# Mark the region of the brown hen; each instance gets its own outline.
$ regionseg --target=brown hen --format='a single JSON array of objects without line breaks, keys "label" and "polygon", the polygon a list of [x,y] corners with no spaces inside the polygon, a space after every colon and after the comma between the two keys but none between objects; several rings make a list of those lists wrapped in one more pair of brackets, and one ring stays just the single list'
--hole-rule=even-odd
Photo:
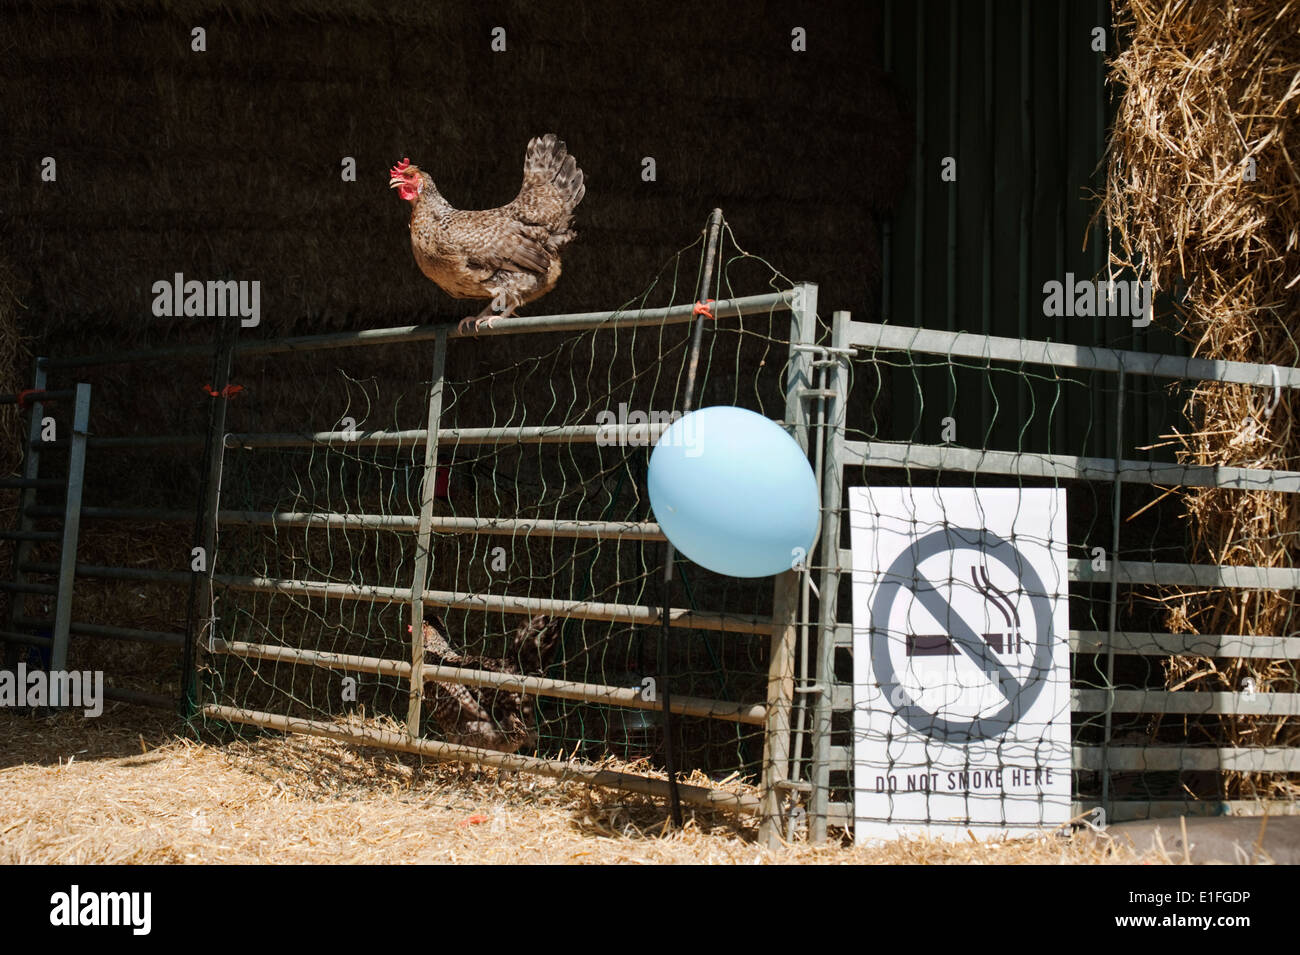
[{"label": "brown hen", "polygon": [[[532,696],[523,693],[492,687],[469,686],[446,682],[428,682],[425,689],[425,700],[431,704],[431,713],[449,742],[510,753],[535,744]],[[423,639],[426,663],[509,674],[540,674],[548,664],[558,644],[561,621],[547,616],[535,616],[521,624],[512,638],[509,654],[505,659],[466,655],[456,650],[448,643],[446,626],[438,616],[426,612],[423,625]]]},{"label": "brown hen", "polygon": [[507,206],[485,210],[457,210],[441,195],[431,177],[405,158],[390,171],[390,187],[411,204],[410,235],[415,261],[424,274],[454,298],[487,299],[490,303],[476,316],[461,321],[459,328],[463,333],[472,322],[475,330],[490,326],[495,319],[511,317],[517,308],[544,295],[554,287],[561,273],[560,251],[577,236],[571,227],[574,211],[585,194],[584,176],[564,144],[553,133],[531,139],[526,152],[523,183],[518,196]]}]

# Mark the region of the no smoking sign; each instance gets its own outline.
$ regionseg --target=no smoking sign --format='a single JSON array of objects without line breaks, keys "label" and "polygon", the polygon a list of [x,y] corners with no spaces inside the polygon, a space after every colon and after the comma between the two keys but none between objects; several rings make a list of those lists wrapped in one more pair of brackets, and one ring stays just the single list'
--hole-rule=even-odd
[{"label": "no smoking sign", "polygon": [[[1046,686],[1053,655],[1052,607],[1038,573],[1014,544],[986,530],[944,526],[921,537],[899,555],[881,577],[871,604],[871,660],[873,676],[900,718],[915,731],[942,741],[961,743],[1001,736],[1017,723]],[[1015,582],[1015,587],[996,586],[987,566],[991,561]],[[934,622],[920,633],[912,622],[915,608]],[[1018,607],[1022,601],[1030,606],[1027,636]],[[991,696],[997,708],[992,713],[986,704]],[[1032,653],[1026,662],[1023,652],[1027,643]],[[959,574],[969,566],[969,582]],[[1003,629],[990,629],[999,626],[998,615],[1006,622]]]},{"label": "no smoking sign", "polygon": [[991,827],[987,833],[1021,833],[1068,819],[1069,795],[1068,630],[1064,491],[1037,489],[966,489],[856,488],[850,490],[854,580],[854,746],[856,829],[859,838],[919,830],[964,837],[966,828]]}]

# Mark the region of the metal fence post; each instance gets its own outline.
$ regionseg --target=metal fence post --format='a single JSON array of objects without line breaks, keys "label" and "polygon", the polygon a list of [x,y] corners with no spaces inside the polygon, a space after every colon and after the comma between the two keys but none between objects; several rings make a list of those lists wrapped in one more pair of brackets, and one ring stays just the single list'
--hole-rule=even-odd
[{"label": "metal fence post", "polygon": [[[774,586],[773,629],[770,644],[763,768],[763,810],[759,839],[770,846],[779,844],[782,798],[789,779],[791,741],[790,737],[798,621],[800,573],[792,569],[777,576]],[[811,373],[813,353],[791,348],[787,372],[785,420],[793,436],[806,453],[809,446],[808,414],[804,394],[812,385]],[[817,285],[806,282],[795,287],[791,310],[791,345],[816,343]]]},{"label": "metal fence post", "polygon": [[[80,520],[91,387],[88,383],[79,383],[76,387],[74,408],[69,448],[68,469],[51,653],[49,668],[51,672],[66,670]],[[50,704],[55,707],[64,705],[65,701],[56,698],[63,681],[51,680]]]},{"label": "metal fence post", "polygon": [[1123,421],[1126,380],[1124,359],[1121,354],[1118,367],[1114,459],[1115,473],[1113,483],[1111,555],[1106,657],[1106,681],[1107,703],[1105,712],[1101,760],[1102,761],[1101,804],[1108,820],[1112,817],[1110,785],[1110,749],[1115,698],[1114,673],[1114,648],[1117,627],[1119,571],[1120,567],[1119,550],[1122,487],[1121,474],[1123,455]]},{"label": "metal fence post", "polygon": [[766,704],[763,770],[763,808],[759,834],[760,841],[774,848],[779,845],[782,815],[782,803],[786,785],[789,781],[791,710],[793,696],[797,627],[799,573],[792,570],[778,575],[774,588],[773,631],[771,635]]},{"label": "metal fence post", "polygon": [[[823,843],[827,837],[830,795],[830,745],[831,741],[835,651],[838,629],[838,593],[841,575],[840,548],[846,409],[850,379],[845,363],[837,361],[830,369],[826,414],[821,537],[821,578],[817,635],[817,660],[813,731],[813,773],[810,812],[810,838],[813,843]],[[832,321],[832,348],[849,349],[850,312],[835,311]]]},{"label": "metal fence post", "polygon": [[448,337],[447,329],[443,328],[436,336],[429,398],[423,479],[421,486],[421,511],[416,545],[414,577],[411,593],[411,664],[407,721],[407,735],[412,738],[419,738],[422,714],[424,649],[423,640],[423,596],[427,581],[432,531],[433,506],[437,475],[438,430],[441,416]]},{"label": "metal fence post", "polygon": [[[204,572],[191,577],[189,612],[182,651],[180,704],[183,717],[190,718],[197,709],[197,695],[195,660],[196,640],[201,637],[211,652],[216,638],[215,569],[221,487],[224,459],[228,390],[239,323],[233,319],[218,327],[210,398],[214,403],[210,409],[204,461],[205,468],[195,532],[204,553]],[[198,613],[202,614],[201,620],[194,619]],[[196,590],[198,594],[197,607],[195,601]]]}]

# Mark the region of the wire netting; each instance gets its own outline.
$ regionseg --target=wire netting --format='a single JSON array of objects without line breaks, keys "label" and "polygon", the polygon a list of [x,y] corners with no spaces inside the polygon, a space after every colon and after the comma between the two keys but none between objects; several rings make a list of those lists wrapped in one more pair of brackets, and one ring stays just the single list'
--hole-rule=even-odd
[{"label": "wire netting", "polygon": [[[691,323],[625,328],[616,323],[584,330],[449,341],[442,395],[427,591],[659,608],[664,544],[635,534],[562,536],[545,532],[546,521],[653,522],[646,485],[651,420],[665,422],[682,407]],[[235,433],[356,432],[298,446],[241,448],[237,436],[225,454],[221,511],[314,514],[321,523],[221,523],[216,574],[392,589],[384,600],[314,597],[284,587],[276,592],[218,589],[215,634],[222,640],[410,661],[410,589],[414,583],[425,450],[423,438],[408,433],[386,446],[372,446],[368,435],[423,430],[428,419],[434,344],[430,342],[236,360],[234,379],[246,385],[249,400],[232,402],[228,430]],[[640,688],[667,681],[673,695],[753,703],[766,698],[767,635],[675,628],[664,646],[659,626],[562,617],[562,624],[555,654],[535,675],[580,684]],[[409,693],[405,679],[207,652],[200,660],[201,700],[321,721],[404,721]],[[790,355],[791,312],[775,307],[760,314],[706,321],[694,406],[737,405],[779,420],[785,415],[785,374]],[[666,735],[660,710],[542,697],[525,713],[533,730],[519,751],[553,757],[662,761]],[[764,754],[761,725],[676,715],[674,747],[679,768],[724,777],[755,775]],[[528,615],[499,609],[448,609],[426,596],[425,608],[441,617],[451,649],[488,669],[517,664],[511,637]],[[768,619],[772,612],[772,581],[729,578],[706,571],[677,554],[674,607]],[[725,229],[714,286],[706,297],[720,299],[788,290],[793,284],[761,259],[743,252]],[[620,312],[694,302],[702,240],[676,254],[644,291],[623,305]],[[454,741],[465,731],[455,717],[440,720],[426,696],[421,735]],[[422,350],[429,373],[405,380],[384,371],[393,354]],[[273,376],[297,381],[298,394],[271,405],[258,401],[259,383]],[[470,688],[500,722],[519,704],[486,688]],[[588,428],[583,436],[521,441],[517,429]],[[590,428],[611,423],[633,426],[592,440]],[[473,429],[496,429],[492,438],[475,437]],[[514,521],[507,528],[487,529],[489,521]]]},{"label": "wire netting", "polygon": [[[945,513],[932,524],[950,536],[955,547],[929,565],[951,579],[951,608],[972,597],[985,602],[983,634],[1012,629],[1010,619],[999,619],[991,594],[1006,590],[1015,608],[1028,617],[1034,591],[1068,602],[1068,632],[1057,627],[1053,640],[1071,647],[1069,680],[1034,666],[1029,648],[984,637],[984,653],[1023,684],[1019,689],[980,701],[990,673],[962,676],[972,654],[949,642],[930,646],[912,632],[936,621],[921,611],[889,618],[908,621],[888,631],[905,702],[922,701],[923,691],[947,690],[946,706],[932,706],[930,727],[918,726],[921,736],[942,740],[941,722],[960,714],[987,719],[1038,680],[1056,680],[1055,711],[1006,745],[968,747],[960,758],[934,745],[921,757],[873,723],[873,763],[831,773],[832,799],[852,802],[854,789],[875,791],[875,775],[905,781],[929,772],[1043,763],[1052,749],[1074,773],[1066,800],[1184,802],[1231,797],[1230,776],[1216,769],[1218,747],[1230,745],[1217,713],[1161,713],[1158,697],[1172,689],[1196,692],[1196,684],[1170,687],[1168,673],[1177,662],[1148,635],[1169,632],[1171,589],[1166,578],[1194,559],[1192,533],[1175,482],[1142,477],[1147,467],[1177,464],[1182,435],[1199,428],[1186,412],[1196,381],[1127,375],[1121,405],[1116,373],[892,349],[861,349],[853,363],[846,437],[868,444],[868,463],[846,468],[844,486],[866,488],[862,519],[879,529],[917,519],[885,489],[904,488],[903,500],[944,505],[932,488],[1015,492],[1013,542],[1062,551],[1070,579],[1045,579],[1038,588],[989,559],[990,582],[971,578],[951,559],[972,521]],[[852,685],[856,706],[895,711],[881,696],[890,683],[844,648],[836,653],[836,681]],[[966,799],[965,812],[1005,827],[1024,821],[1025,801],[1008,800],[1001,785],[982,792],[959,781],[951,790]],[[1115,755],[1127,746],[1200,747],[1201,756],[1139,770]],[[1051,510],[1035,504],[1028,524],[1019,514],[1034,489],[1063,490],[1067,515],[1062,536],[1053,531]],[[832,744],[851,748],[864,738],[847,709],[834,713]],[[928,817],[886,792],[880,819],[892,823],[925,822]],[[846,568],[839,597],[840,619],[854,618],[856,630],[877,623],[858,620]],[[1125,573],[1111,590],[1115,561],[1149,570],[1153,583],[1133,583]],[[1114,458],[1095,455],[1098,432],[1124,463],[1127,478],[1118,486],[1113,479]],[[938,465],[918,449],[972,450],[974,456]],[[903,584],[924,604],[925,574],[919,561]],[[1085,748],[1082,761],[1047,740],[1062,723],[1069,728],[1065,745]],[[1111,625],[1119,635],[1117,653],[1105,652]],[[1234,592],[1230,587],[1200,587],[1201,594]],[[845,510],[843,545],[849,544],[849,510]],[[1039,822],[1053,799],[1038,804]],[[1188,627],[1187,650],[1199,646]],[[887,466],[906,457],[913,467]],[[914,536],[930,527],[902,527]],[[937,630],[956,632],[945,618]],[[1083,467],[1088,477],[1063,475]],[[1071,690],[1080,701],[1071,713]]]}]

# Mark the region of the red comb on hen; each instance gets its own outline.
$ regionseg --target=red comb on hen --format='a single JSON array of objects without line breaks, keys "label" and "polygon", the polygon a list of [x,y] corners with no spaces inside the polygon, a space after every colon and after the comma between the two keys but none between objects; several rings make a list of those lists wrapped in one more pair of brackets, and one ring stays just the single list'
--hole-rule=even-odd
[{"label": "red comb on hen", "polygon": [[403,160],[390,169],[390,177],[396,177],[401,176],[410,166],[409,158],[403,158]]}]

